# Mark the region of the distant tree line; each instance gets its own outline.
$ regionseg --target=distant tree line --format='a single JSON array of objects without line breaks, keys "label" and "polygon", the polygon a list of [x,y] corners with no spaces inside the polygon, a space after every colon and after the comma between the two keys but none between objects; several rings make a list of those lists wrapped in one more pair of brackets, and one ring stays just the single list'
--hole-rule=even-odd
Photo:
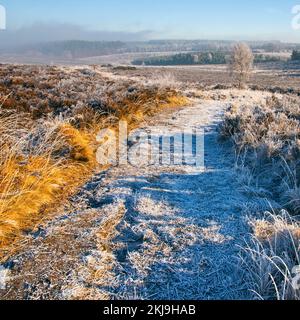
[{"label": "distant tree line", "polygon": [[258,63],[271,62],[276,62],[284,60],[281,57],[277,56],[262,54],[255,54],[254,57],[254,63]]},{"label": "distant tree line", "polygon": [[300,51],[294,50],[292,54],[292,59],[291,57],[292,61],[300,61]]},{"label": "distant tree line", "polygon": [[[136,65],[157,66],[185,65],[198,65],[221,64],[226,64],[230,55],[230,52],[224,51],[218,51],[214,52],[192,53],[182,53],[173,55],[156,57],[152,57],[141,59],[132,60],[132,64]],[[254,60],[255,63],[272,62],[281,61],[280,57],[273,56],[261,54],[256,54]]]},{"label": "distant tree line", "polygon": [[215,64],[226,64],[226,53],[222,52],[205,52],[203,53],[182,53],[168,56],[152,57],[144,59],[137,59],[132,62],[135,65],[162,66],[175,65],[192,65]]}]

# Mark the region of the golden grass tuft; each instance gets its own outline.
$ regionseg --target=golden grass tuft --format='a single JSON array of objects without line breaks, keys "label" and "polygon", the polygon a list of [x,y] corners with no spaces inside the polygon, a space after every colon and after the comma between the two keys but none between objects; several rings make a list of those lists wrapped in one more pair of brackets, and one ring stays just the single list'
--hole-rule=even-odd
[{"label": "golden grass tuft", "polygon": [[11,242],[24,231],[32,229],[41,219],[45,217],[50,210],[56,208],[58,204],[72,194],[76,189],[91,173],[92,164],[88,162],[93,160],[93,151],[89,146],[85,136],[80,134],[77,130],[64,127],[61,132],[63,136],[67,138],[65,143],[66,147],[71,148],[70,159],[64,160],[51,158],[52,148],[42,155],[30,155],[26,157],[17,154],[11,155],[2,162],[1,169],[0,192],[0,248]]},{"label": "golden grass tuft", "polygon": [[188,104],[189,102],[188,98],[184,96],[177,95],[173,95],[175,96],[168,97],[166,106],[171,107],[183,106]]},{"label": "golden grass tuft", "polygon": [[93,149],[91,147],[91,138],[89,135],[82,131],[80,131],[76,129],[69,124],[63,124],[60,128],[60,132],[64,138],[65,138],[67,143],[72,147],[70,155],[72,160],[86,162],[92,162],[92,164],[95,160]]}]

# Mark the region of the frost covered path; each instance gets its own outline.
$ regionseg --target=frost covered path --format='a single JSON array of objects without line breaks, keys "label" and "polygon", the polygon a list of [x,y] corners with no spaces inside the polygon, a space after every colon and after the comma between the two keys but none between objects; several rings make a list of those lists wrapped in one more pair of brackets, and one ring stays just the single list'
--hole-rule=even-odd
[{"label": "frost covered path", "polygon": [[[242,193],[233,169],[234,157],[232,150],[218,142],[216,128],[227,105],[226,102],[206,101],[199,100],[196,105],[187,107],[172,114],[162,114],[152,121],[146,129],[168,128],[167,132],[181,132],[186,128],[205,128],[205,169],[198,173],[191,167],[162,166],[137,168],[130,166],[118,166],[93,177],[71,201],[71,206],[33,235],[28,236],[25,252],[17,256],[13,262],[14,267],[7,290],[1,292],[2,298],[37,299],[216,299],[230,299],[247,298],[247,291],[237,267],[238,261],[239,246],[249,231],[244,210],[245,206],[255,204],[256,199]],[[164,136],[164,129],[159,129],[158,135]]]},{"label": "frost covered path", "polygon": [[[163,116],[158,127],[166,129],[165,134],[182,132],[187,126],[197,128],[205,127],[205,171],[196,173],[194,167],[161,166],[138,168],[129,166],[113,168],[103,178],[99,189],[87,189],[91,205],[114,203],[125,206],[125,214],[117,225],[117,232],[110,246],[114,256],[114,275],[109,286],[103,289],[116,299],[131,298],[174,299],[221,299],[240,298],[245,293],[236,268],[237,262],[238,246],[248,231],[241,208],[250,200],[240,193],[233,171],[234,157],[226,152],[217,141],[216,126],[225,107],[225,103],[205,102],[192,107],[187,108],[167,117]],[[155,132],[157,125],[157,121],[154,128],[149,127]],[[164,135],[163,129],[157,134]]]},{"label": "frost covered path", "polygon": [[[130,167],[117,167],[109,171],[101,181],[101,188],[93,190],[89,198],[92,205],[114,203],[125,206],[125,214],[117,225],[117,232],[110,246],[114,257],[113,277],[108,287],[102,288],[112,297],[118,299],[138,298],[151,299],[225,299],[245,297],[246,293],[236,268],[237,263],[238,247],[249,230],[242,212],[243,206],[250,200],[240,193],[233,171],[234,159],[218,142],[216,128],[226,104],[217,102],[204,102],[168,116],[164,116],[149,129],[155,132],[157,126],[173,133],[181,132],[187,127],[200,128],[205,126],[205,170],[196,174],[191,167],[160,166],[140,168]],[[157,133],[164,136],[163,129]],[[87,187],[87,194],[92,190]]]}]

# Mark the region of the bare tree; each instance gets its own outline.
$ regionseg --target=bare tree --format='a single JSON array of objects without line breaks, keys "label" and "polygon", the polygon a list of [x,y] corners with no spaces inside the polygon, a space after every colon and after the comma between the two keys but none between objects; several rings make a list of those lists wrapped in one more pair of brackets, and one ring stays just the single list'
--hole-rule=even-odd
[{"label": "bare tree", "polygon": [[240,88],[244,88],[247,81],[253,69],[253,65],[254,57],[252,51],[248,45],[244,43],[239,43],[234,46],[228,65],[230,73],[233,78],[237,83],[239,87]]}]

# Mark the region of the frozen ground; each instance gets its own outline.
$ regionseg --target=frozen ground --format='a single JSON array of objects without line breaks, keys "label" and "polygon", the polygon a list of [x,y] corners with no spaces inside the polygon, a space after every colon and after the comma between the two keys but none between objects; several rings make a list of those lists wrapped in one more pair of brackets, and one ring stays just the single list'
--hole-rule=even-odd
[{"label": "frozen ground", "polygon": [[242,270],[239,269],[239,247],[250,232],[245,209],[264,202],[256,196],[244,193],[236,178],[234,167],[235,158],[230,146],[219,143],[216,129],[222,114],[232,99],[242,100],[246,98],[246,93],[241,93],[234,98],[235,92],[227,93],[229,98],[223,102],[199,100],[196,104],[171,114],[160,115],[144,128],[163,136],[171,133],[175,134],[187,129],[205,129],[205,167],[200,170],[190,166],[143,166],[138,168],[130,165],[113,167],[105,173],[97,174],[73,199],[69,215],[61,215],[28,240],[28,251],[16,257],[14,270],[11,274],[11,281],[2,295],[3,299],[12,297],[32,299],[42,298],[75,299],[106,299],[238,299],[250,297]]},{"label": "frozen ground", "polygon": [[205,127],[205,170],[197,173],[194,167],[164,167],[142,168],[138,172],[133,168],[126,169],[120,168],[113,170],[106,179],[109,188],[104,196],[122,198],[126,205],[126,213],[124,219],[119,226],[119,235],[113,240],[124,249],[116,252],[118,263],[116,272],[120,277],[110,290],[117,299],[136,297],[162,299],[225,299],[240,296],[243,286],[237,274],[237,246],[248,232],[245,217],[241,213],[241,209],[249,199],[238,192],[238,186],[235,181],[232,169],[234,161],[217,142],[216,124],[225,105],[221,103],[212,102],[182,110],[170,119],[165,119],[165,125],[173,132],[184,130],[187,126],[198,128]]}]

